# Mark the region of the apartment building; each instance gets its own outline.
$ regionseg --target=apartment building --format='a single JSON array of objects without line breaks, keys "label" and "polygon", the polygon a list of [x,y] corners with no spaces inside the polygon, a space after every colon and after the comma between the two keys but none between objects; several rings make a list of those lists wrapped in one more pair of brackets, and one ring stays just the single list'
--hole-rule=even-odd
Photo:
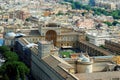
[{"label": "apartment building", "polygon": [[105,40],[109,40],[113,38],[111,36],[107,31],[99,30],[92,30],[92,31],[87,33],[87,37],[89,38],[89,42],[97,46],[104,45],[105,44]]},{"label": "apartment building", "polygon": [[119,9],[118,3],[119,5],[120,3],[120,1],[118,0],[95,0],[95,6],[102,7],[106,9],[110,9],[114,10]]}]

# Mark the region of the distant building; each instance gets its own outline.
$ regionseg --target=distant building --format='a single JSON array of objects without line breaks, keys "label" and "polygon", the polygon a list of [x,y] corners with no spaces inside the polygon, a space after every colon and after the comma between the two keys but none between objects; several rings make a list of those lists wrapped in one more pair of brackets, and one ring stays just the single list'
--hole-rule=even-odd
[{"label": "distant building", "polygon": [[[92,74],[96,74],[93,72],[106,72],[108,68],[106,69],[108,63],[110,63],[111,65],[111,61],[108,60],[112,58],[112,56],[106,60],[107,59],[95,58],[96,57],[90,58],[90,56],[102,56],[106,55],[110,57],[111,53],[100,48],[96,46],[85,41],[85,37],[84,32],[78,31],[73,30],[72,28],[68,28],[58,23],[53,23],[47,22],[49,23],[40,22],[37,29],[24,29],[17,31],[18,30],[14,27],[8,27],[8,30],[6,27],[5,40],[5,45],[11,46],[13,49],[13,50],[17,52],[21,60],[22,60],[31,68],[31,72],[36,80],[79,80],[84,79],[84,78],[84,74],[83,77],[78,77],[81,76],[84,72],[85,76],[90,73],[93,76]],[[66,46],[71,46],[71,47],[80,49],[87,53],[87,55],[85,55],[81,53],[81,55],[75,55],[79,57],[78,58],[74,59],[71,58],[67,60],[69,61],[60,58],[58,52],[59,48],[64,47],[68,47]],[[110,77],[111,72],[107,77],[105,76],[101,79],[105,79],[109,77],[109,79],[114,78],[119,78],[118,76],[114,76]],[[17,36],[17,33],[22,33],[26,35],[24,36]],[[112,71],[114,71],[114,64],[112,64]],[[88,80],[90,76],[89,76],[85,78],[85,80]],[[99,78],[95,77],[94,79],[99,79]],[[9,30],[12,30],[12,32],[7,31]],[[114,72],[117,73],[118,71]],[[93,79],[89,79],[92,80],[94,80]],[[105,74],[100,74],[103,75]],[[98,64],[97,62],[98,60]]]},{"label": "distant building", "polygon": [[84,18],[86,19],[82,18],[84,19],[79,19],[75,22],[76,26],[77,27],[81,29],[91,29],[95,28],[95,24],[93,19],[88,19]]},{"label": "distant building", "polygon": [[[16,20],[18,19],[13,19],[13,24],[4,24],[4,38],[5,42],[4,44],[8,46],[16,52],[19,56],[21,60],[25,62],[30,68],[31,72],[33,76],[36,80],[118,80],[120,79],[119,72],[120,68],[119,63],[120,65],[120,59],[118,55],[116,60],[116,55],[115,57],[112,53],[97,46],[95,45],[101,45],[100,43],[104,43],[103,39],[109,38],[110,35],[106,33],[105,34],[100,32],[97,35],[92,32],[88,35],[90,42],[86,41],[86,37],[85,32],[84,30],[75,30],[74,28],[75,24],[72,22],[78,19],[80,19],[81,14],[79,14],[87,11],[85,10],[70,10],[71,8],[70,4],[61,5],[61,4],[56,3],[56,1],[46,0],[33,0],[27,3],[31,4],[29,6],[30,13],[28,13],[26,9],[21,9],[16,11],[15,15],[11,12],[11,17],[13,15],[18,18],[24,20],[31,14],[32,15],[29,19],[28,22],[20,22]],[[77,25],[76,23],[77,26],[82,28],[83,27],[88,29],[88,32],[95,25],[93,19],[85,19],[83,20],[78,20]],[[74,48],[80,51],[82,51],[81,52],[70,54],[70,58],[62,57],[60,56],[59,52],[62,48]],[[118,35],[119,31],[116,32],[113,28],[113,30],[108,30],[108,32],[110,32],[113,37],[119,37]],[[79,0],[85,5],[89,3],[89,0]],[[69,9],[71,13],[67,15],[59,15],[58,13],[66,14]],[[27,0],[20,0],[22,2],[27,2]],[[108,20],[112,20],[111,17],[106,19]],[[30,28],[24,28],[24,26],[28,26]],[[19,0],[14,0],[17,2],[19,2]],[[58,14],[57,15],[52,15],[51,14]],[[15,2],[11,1],[9,1],[13,3]],[[101,20],[105,18],[104,16]],[[93,42],[94,42],[94,44],[90,44]],[[43,17],[43,16],[47,16],[48,17]]]},{"label": "distant building", "polygon": [[106,40],[105,42],[105,46],[109,51],[113,52],[114,55],[120,55],[120,43],[119,39],[116,39],[112,40]]},{"label": "distant building", "polygon": [[[118,74],[119,74],[119,71],[116,71],[116,63],[115,65],[112,61],[114,57],[114,56],[111,55],[107,56],[99,56],[89,57],[87,54],[81,53],[80,54],[76,53],[76,57],[78,58],[75,58],[75,54],[70,56],[74,56],[74,59],[73,57],[64,59],[64,58],[62,59],[57,56],[54,55],[57,53],[53,54],[50,52],[55,48],[51,42],[44,41],[40,41],[38,42],[38,46],[32,45],[34,46],[27,47],[27,45],[31,44],[24,38],[18,38],[19,44],[17,43],[16,45],[20,46],[20,44],[23,44],[23,46],[19,47],[16,46],[16,50],[18,47],[18,49],[22,48],[21,49],[22,54],[20,52],[19,55],[23,55],[31,54],[31,57],[29,61],[28,59],[26,58],[30,56],[21,56],[27,63],[30,62],[31,66],[30,66],[32,74],[36,80],[64,80],[62,79],[67,80],[67,79],[74,80],[93,80],[100,79],[104,80],[115,79],[113,78],[118,79],[120,78]],[[24,51],[22,50],[27,50],[24,48],[29,48],[30,52]],[[100,77],[95,75],[101,75]],[[108,76],[105,76],[106,75]]]},{"label": "distant building", "polygon": [[94,15],[94,20],[98,22],[107,22],[105,21],[109,22],[113,22],[114,20],[112,16],[107,16],[103,15],[97,16],[99,15],[95,16]]},{"label": "distant building", "polygon": [[105,44],[105,40],[108,40],[112,38],[110,34],[108,32],[101,30],[96,31],[98,30],[95,31],[89,32],[88,31],[87,36],[88,38],[90,43],[91,43],[97,46],[104,45]]},{"label": "distant building", "polygon": [[19,10],[15,11],[13,15],[17,18],[23,20],[24,20],[30,17],[31,16],[28,10],[26,9],[22,9],[24,10]]},{"label": "distant building", "polygon": [[106,9],[110,9],[115,10],[120,8],[118,5],[120,4],[120,1],[118,0],[95,0],[95,6],[102,7]]}]

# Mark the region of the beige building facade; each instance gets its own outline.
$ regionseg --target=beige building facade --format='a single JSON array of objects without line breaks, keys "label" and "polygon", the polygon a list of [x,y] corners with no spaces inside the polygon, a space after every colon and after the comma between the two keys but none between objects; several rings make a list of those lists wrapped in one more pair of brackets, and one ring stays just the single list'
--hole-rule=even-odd
[{"label": "beige building facade", "polygon": [[[102,73],[103,69],[107,66],[107,63],[103,63],[103,65],[95,64],[94,64],[91,62],[84,62],[85,61],[89,61],[88,58],[89,60],[88,56],[84,57],[83,61],[82,63],[81,60],[76,59],[72,59],[76,61],[69,63],[69,61],[64,60],[59,57],[57,51],[58,53],[59,48],[63,47],[67,47],[70,46],[74,48],[78,48],[83,50],[84,51],[89,52],[87,53],[92,55],[90,56],[97,56],[112,55],[107,51],[103,50],[85,41],[85,37],[84,32],[77,32],[70,28],[66,28],[66,27],[61,25],[57,23],[50,23],[46,24],[42,23],[44,24],[39,24],[39,29],[25,30],[18,31],[27,35],[20,38],[9,35],[7,37],[5,40],[8,41],[8,39],[12,43],[15,41],[14,47],[13,47],[21,56],[24,61],[28,62],[31,69],[31,71],[36,80],[76,80],[95,80],[100,78],[92,78],[94,79],[88,77],[84,78],[87,74],[88,72],[92,77],[93,75],[91,74],[96,74],[93,72],[98,71],[101,73]],[[16,34],[19,32],[15,31],[14,34]],[[120,77],[113,76],[113,77],[118,78]],[[106,77],[102,77],[105,78],[103,79],[102,80],[106,79]],[[103,75],[105,75],[104,74],[100,74]],[[110,74],[107,75],[110,76]],[[8,38],[11,37],[13,38]],[[86,75],[81,75],[84,74]],[[80,76],[81,76],[83,77],[79,77]],[[7,29],[9,29],[8,27]],[[115,73],[117,73],[116,71]],[[74,64],[71,64],[72,63]]]}]

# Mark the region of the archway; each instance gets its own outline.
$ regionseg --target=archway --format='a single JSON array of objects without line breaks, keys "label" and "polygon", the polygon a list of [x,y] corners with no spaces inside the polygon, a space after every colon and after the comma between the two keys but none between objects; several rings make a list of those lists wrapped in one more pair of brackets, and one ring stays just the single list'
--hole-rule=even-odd
[{"label": "archway", "polygon": [[53,41],[54,46],[56,46],[57,34],[54,30],[50,30],[46,32],[46,37],[45,37],[47,41]]}]

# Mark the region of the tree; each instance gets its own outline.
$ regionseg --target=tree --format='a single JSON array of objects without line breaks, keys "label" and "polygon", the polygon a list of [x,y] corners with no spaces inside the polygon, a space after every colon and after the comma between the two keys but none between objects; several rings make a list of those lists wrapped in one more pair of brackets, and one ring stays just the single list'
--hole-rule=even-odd
[{"label": "tree", "polygon": [[31,19],[27,18],[26,17],[25,21],[29,21]]},{"label": "tree", "polygon": [[103,22],[109,26],[113,26],[111,25],[113,24],[107,21]]},{"label": "tree", "polygon": [[106,45],[100,45],[99,47],[103,49],[108,49],[104,46]]},{"label": "tree", "polygon": [[117,21],[115,21],[111,24],[115,26],[117,26],[115,25],[120,23]]},{"label": "tree", "polygon": [[8,61],[17,61],[18,60],[18,56],[15,52],[7,51],[4,53],[5,58],[6,57]]},{"label": "tree", "polygon": [[9,80],[9,78],[7,74],[5,74],[3,80]]},{"label": "tree", "polygon": [[18,64],[18,67],[17,67],[19,71],[20,75],[22,79],[23,80],[25,80],[25,75],[29,74],[29,70],[27,66],[23,63],[21,62],[16,63]]},{"label": "tree", "polygon": [[89,37],[87,35],[86,37],[86,41],[89,41]]},{"label": "tree", "polygon": [[10,48],[6,46],[0,46],[0,52],[5,53],[3,52],[10,51]]},{"label": "tree", "polygon": [[19,80],[20,78],[20,74],[18,68],[17,71],[16,80]]},{"label": "tree", "polygon": [[87,5],[83,5],[82,8],[88,10],[92,9],[91,8],[91,7]]},{"label": "tree", "polygon": [[81,6],[80,2],[74,2],[74,3],[76,7],[76,9],[81,9],[82,5]]},{"label": "tree", "polygon": [[61,11],[59,11],[57,15],[63,15],[65,14]]},{"label": "tree", "polygon": [[76,7],[74,3],[71,4],[72,8],[72,9],[76,9]]},{"label": "tree", "polygon": [[[113,16],[114,19],[120,19],[120,15],[119,17],[120,13],[120,10],[114,10],[108,11],[104,9],[100,8],[94,8],[88,5],[83,5],[79,2],[74,0],[63,0],[69,2],[73,5],[71,5],[73,9],[83,9],[90,10],[94,11],[94,16],[95,14],[99,15],[103,14],[107,16]],[[90,0],[90,4],[91,2],[94,3],[94,1],[92,0]]]},{"label": "tree", "polygon": [[[13,80],[17,80],[18,79],[19,80],[20,77],[22,80],[25,80],[25,75],[28,75],[29,74],[29,70],[27,66],[22,62],[18,61],[9,61],[11,62],[6,62],[3,66],[5,67],[0,67],[5,69],[1,69],[0,73],[1,72],[2,72],[4,76],[6,73],[8,77]],[[3,78],[4,78],[4,77],[3,76]]]},{"label": "tree", "polygon": [[0,68],[0,75],[3,75],[4,76],[6,69],[6,67],[4,63]]},{"label": "tree", "polygon": [[64,1],[72,3],[75,1],[72,0],[64,0]]},{"label": "tree", "polygon": [[22,80],[25,80],[25,76],[29,74],[29,69],[24,63],[19,61],[18,59],[18,55],[14,52],[10,51],[9,47],[5,46],[1,46],[0,48],[0,52],[3,53],[4,57],[6,58],[6,62],[0,67],[0,75],[4,76],[2,78],[2,80],[10,80],[8,79],[13,80],[19,80],[20,77]]}]

